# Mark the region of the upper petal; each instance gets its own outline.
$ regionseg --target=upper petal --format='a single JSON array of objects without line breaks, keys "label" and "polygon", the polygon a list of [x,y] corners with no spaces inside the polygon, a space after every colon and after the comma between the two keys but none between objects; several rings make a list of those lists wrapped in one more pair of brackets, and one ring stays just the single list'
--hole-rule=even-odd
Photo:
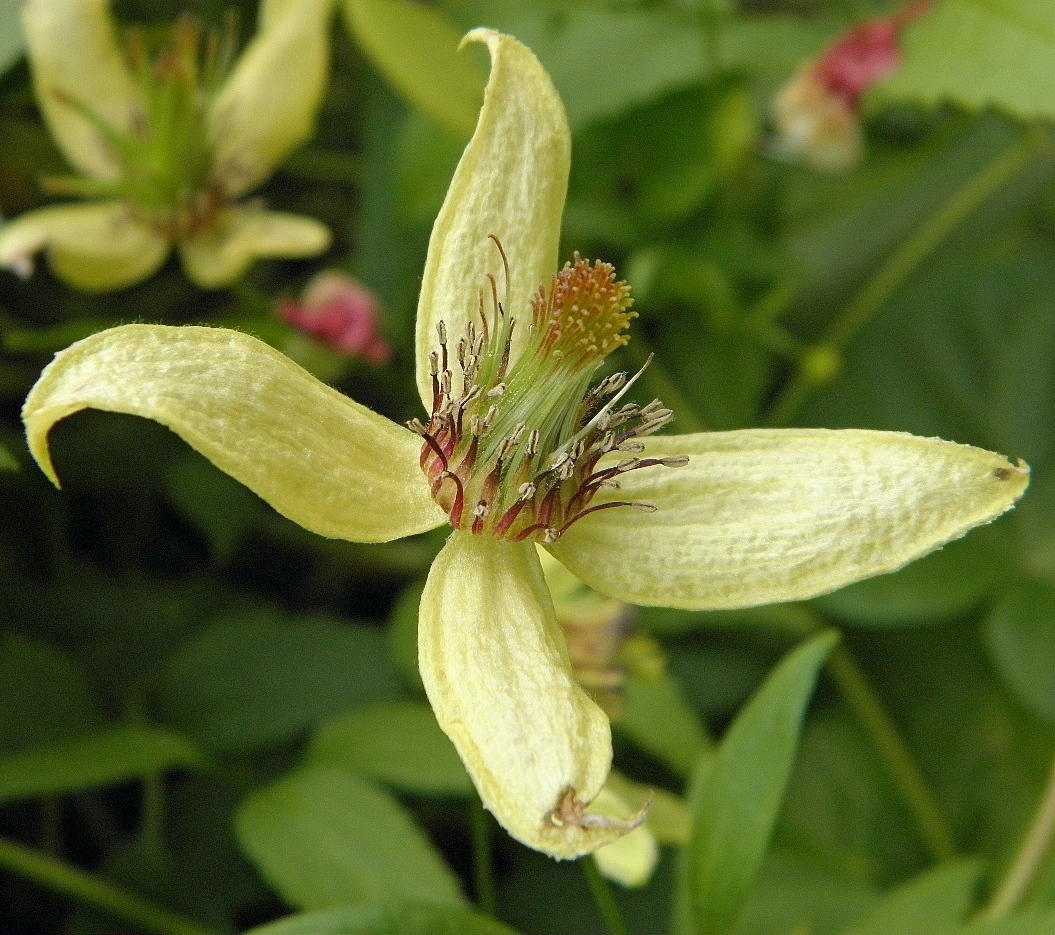
[{"label": "upper petal", "polygon": [[187,275],[203,288],[212,289],[221,287],[238,279],[255,260],[263,258],[298,258],[318,255],[329,246],[331,238],[329,230],[317,220],[292,214],[268,211],[255,207],[234,207],[223,210],[214,223],[195,237],[182,241],[178,247]]},{"label": "upper petal", "polygon": [[31,452],[52,482],[58,483],[46,444],[53,423],[84,408],[93,408],[144,416],[169,427],[222,470],[246,485],[289,519],[320,535],[357,541],[383,541],[431,529],[446,519],[433,503],[418,465],[420,438],[326,386],[271,347],[248,335],[220,328],[126,325],[94,335],[57,354],[29,395],[22,411]]},{"label": "upper petal", "polygon": [[559,858],[573,858],[615,840],[628,830],[628,824],[581,812],[601,791],[613,756],[608,719],[574,682],[564,642],[532,543],[512,544],[456,531],[432,566],[421,600],[419,620],[419,661],[422,678],[439,723],[453,741],[484,802],[509,833],[527,845]]},{"label": "upper petal", "polygon": [[137,219],[125,204],[118,202],[91,202],[82,204],[58,205],[31,211],[0,228],[0,264],[26,277],[32,272],[34,255],[44,249],[55,273],[69,284],[84,291],[97,292],[125,288],[146,279],[160,267],[169,251],[169,242],[157,232]]},{"label": "upper petal", "polygon": [[900,433],[853,430],[798,429],[794,430],[751,430],[646,439],[646,457],[689,455],[689,464],[676,468],[653,466],[621,475],[619,492],[604,492],[594,500],[643,500],[657,506],[655,514],[617,507],[586,516],[570,528],[552,549],[561,561],[591,586],[632,603],[698,609],[736,608],[809,598],[870,576],[892,571],[1005,512],[1026,489],[1029,468],[978,448]]},{"label": "upper petal", "polygon": [[214,102],[209,115],[209,128],[214,148],[217,176],[229,198],[237,197],[262,182],[291,150],[311,135],[326,83],[329,64],[328,34],[332,0],[266,0],[262,5],[258,32],[237,63]]},{"label": "upper petal", "polygon": [[[514,39],[484,28],[469,32],[466,40],[486,42],[492,56],[492,67],[477,127],[460,161],[431,234],[418,305],[416,344],[418,389],[427,409],[433,404],[428,354],[437,346],[436,325],[442,318],[454,343],[461,337],[465,321],[478,316],[481,290],[488,288],[487,275],[493,275],[510,314],[522,322],[514,332],[514,352],[526,335],[531,296],[554,275],[570,161],[570,134],[563,106],[550,79],[531,51]],[[498,236],[510,262],[510,279],[505,283],[500,255],[487,237]]]},{"label": "upper petal", "polygon": [[23,24],[37,97],[54,139],[72,165],[89,177],[110,180],[118,178],[120,167],[106,140],[75,105],[86,107],[113,128],[125,132],[132,130],[136,116],[143,111],[140,97],[123,57],[110,14],[110,0],[26,0],[23,5]]}]

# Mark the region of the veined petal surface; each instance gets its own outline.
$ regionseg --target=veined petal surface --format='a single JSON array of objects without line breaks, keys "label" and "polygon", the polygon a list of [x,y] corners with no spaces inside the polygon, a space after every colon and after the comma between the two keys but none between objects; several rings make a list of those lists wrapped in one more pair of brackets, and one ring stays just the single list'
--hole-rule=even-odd
[{"label": "veined petal surface", "polygon": [[572,858],[591,851],[624,835],[627,825],[596,815],[581,815],[582,809],[598,795],[608,773],[612,756],[609,720],[574,681],[566,648],[532,543],[513,544],[456,531],[434,562],[421,600],[419,619],[419,661],[423,682],[439,723],[453,741],[484,802],[509,833],[527,845],[558,858]]},{"label": "veined petal surface", "polygon": [[205,289],[219,288],[238,279],[255,260],[265,258],[296,258],[314,256],[324,251],[330,245],[331,235],[326,226],[311,218],[254,208],[233,207],[225,210],[209,228],[197,236],[181,242],[179,248],[184,267],[189,277]]},{"label": "veined petal surface", "polygon": [[621,490],[601,493],[593,503],[615,500],[645,500],[657,506],[655,514],[617,507],[586,516],[567,531],[552,549],[563,563],[592,587],[632,603],[693,609],[734,608],[805,599],[874,575],[890,572],[1007,511],[1028,486],[1028,468],[978,448],[900,433],[853,430],[794,429],[790,430],[750,430],[646,439],[645,458],[689,455],[689,463],[681,467],[651,467],[620,475]]},{"label": "veined petal surface", "polygon": [[217,96],[210,113],[210,130],[217,164],[216,173],[228,197],[235,198],[252,189],[270,175],[277,164],[312,133],[317,112],[325,88],[329,65],[329,24],[333,0],[270,0],[262,6],[259,29]]},{"label": "veined petal surface", "polygon": [[125,288],[148,278],[162,265],[170,249],[168,241],[157,232],[137,219],[128,206],[120,202],[90,202],[81,204],[57,205],[32,211],[0,227],[0,264],[25,277],[32,273],[35,255],[44,250],[54,273],[71,285],[84,291],[100,292]]},{"label": "veined petal surface", "polygon": [[[500,297],[507,297],[507,313],[521,321],[514,334],[514,356],[526,337],[531,298],[540,285],[547,285],[556,270],[559,237],[570,164],[570,134],[563,105],[548,75],[530,50],[510,37],[484,28],[469,32],[466,40],[485,42],[491,52],[492,66],[477,127],[460,161],[432,230],[419,298],[416,339],[418,388],[427,410],[432,408],[432,396],[429,354],[437,345],[436,323],[443,319],[452,342],[457,343],[469,318],[477,322],[481,290],[490,296],[487,274],[494,276]],[[510,282],[505,283],[501,258],[488,236],[497,235],[510,261]]]},{"label": "veined petal surface", "polygon": [[140,97],[124,59],[110,14],[110,0],[26,0],[23,4],[23,24],[37,98],[52,134],[68,161],[78,170],[91,178],[113,180],[119,176],[120,167],[105,139],[73,104],[84,105],[117,130],[128,132],[143,109]]},{"label": "veined petal surface", "polygon": [[57,354],[29,395],[22,410],[31,452],[50,479],[58,483],[47,446],[48,431],[59,420],[86,407],[137,415],[165,424],[222,470],[247,486],[289,519],[320,535],[365,542],[383,541],[427,530],[445,521],[445,515],[433,504],[418,465],[420,438],[326,386],[271,347],[248,335],[221,328],[126,325],[96,334]]}]

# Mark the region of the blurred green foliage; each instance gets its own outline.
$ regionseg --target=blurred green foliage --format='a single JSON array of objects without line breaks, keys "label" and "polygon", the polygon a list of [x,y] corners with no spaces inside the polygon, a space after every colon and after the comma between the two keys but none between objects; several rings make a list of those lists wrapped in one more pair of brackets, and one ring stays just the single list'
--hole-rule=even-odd
[{"label": "blurred green foliage", "polygon": [[[897,6],[864,0],[348,0],[333,29],[334,68],[317,133],[261,191],[269,205],[322,219],[336,235],[323,260],[261,263],[230,289],[203,293],[171,262],[143,285],[105,297],[76,294],[42,270],[26,281],[0,274],[0,932],[333,933],[597,933],[617,911],[629,932],[764,935],[1048,935],[1055,930],[1055,865],[1041,812],[1055,739],[1055,140],[1055,13],[1047,0],[944,1],[905,36],[905,68],[866,99],[867,160],[846,174],[828,176],[775,159],[768,117],[773,93],[844,28]],[[83,413],[55,428],[53,452],[66,488],[54,491],[27,456],[18,419],[21,401],[51,354],[80,337],[128,321],[229,325],[260,335],[359,400],[398,421],[419,414],[412,390],[414,304],[430,226],[471,126],[487,63],[453,49],[457,35],[483,23],[512,33],[535,49],[563,95],[576,138],[563,248],[612,261],[634,287],[640,319],[620,367],[657,355],[639,385],[676,411],[675,431],[795,424],[901,430],[982,445],[1031,462],[1033,487],[1014,513],[902,571],[799,606],[720,614],[644,610],[637,623],[662,643],[668,668],[661,680],[629,677],[615,762],[636,781],[689,796],[697,816],[690,844],[666,848],[651,883],[593,902],[582,869],[524,850],[474,811],[467,778],[424,703],[414,668],[414,607],[440,534],[373,547],[320,540],[287,522],[157,426],[125,417]],[[35,108],[12,0],[0,0],[0,214],[9,218],[46,202],[38,179],[64,170]],[[394,360],[380,367],[314,347],[278,318],[275,306],[324,266],[348,270],[378,294]],[[116,5],[125,22],[163,22],[185,7],[219,23],[222,0],[169,4],[127,0]],[[835,628],[843,638],[819,677],[826,637],[774,667],[801,639]],[[249,1],[238,3],[244,38],[257,13]]]}]

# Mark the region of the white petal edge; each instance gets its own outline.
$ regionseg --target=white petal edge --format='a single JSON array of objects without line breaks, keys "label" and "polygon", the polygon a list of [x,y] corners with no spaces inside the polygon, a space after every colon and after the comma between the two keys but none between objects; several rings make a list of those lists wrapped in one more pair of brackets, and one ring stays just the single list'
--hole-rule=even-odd
[{"label": "white petal edge", "polygon": [[329,27],[333,0],[268,0],[262,5],[258,32],[239,59],[212,106],[209,117],[209,130],[216,161],[216,174],[229,198],[236,198],[261,183],[292,150],[311,135],[325,88],[329,67]]},{"label": "white petal edge", "polygon": [[[466,320],[477,320],[481,290],[490,290],[487,274],[494,276],[501,297],[508,296],[507,312],[521,322],[514,333],[514,355],[525,339],[532,297],[540,285],[548,285],[556,269],[559,238],[570,163],[570,134],[563,105],[549,77],[530,50],[512,38],[487,29],[475,29],[464,40],[485,42],[491,54],[492,66],[477,127],[459,163],[432,231],[418,304],[416,340],[417,383],[424,405],[431,411],[432,395],[429,353],[437,347],[437,322],[444,321],[452,344],[461,338]],[[510,263],[510,281],[506,287],[501,258],[488,236],[498,236]]]},{"label": "white petal edge", "polygon": [[59,484],[48,450],[47,434],[57,421],[85,408],[139,415],[166,425],[223,471],[243,483],[289,519],[320,535],[365,542],[384,541],[432,529],[447,519],[431,499],[418,463],[420,438],[326,386],[276,350],[249,335],[225,329],[188,326],[126,325],[96,334],[57,354],[28,396],[22,413],[31,452],[50,480]]},{"label": "white petal edge", "polygon": [[291,214],[267,211],[259,208],[231,208],[224,211],[212,226],[197,236],[180,243],[179,249],[184,268],[191,279],[206,289],[220,288],[237,280],[255,260],[267,258],[299,258],[315,256],[327,249],[331,241],[330,232],[324,225],[313,219]]},{"label": "white petal edge", "polygon": [[26,278],[33,272],[35,255],[44,250],[54,273],[70,285],[87,292],[104,292],[128,287],[148,278],[162,265],[170,249],[168,240],[138,220],[127,206],[119,202],[89,202],[81,204],[57,205],[32,211],[0,227],[0,264]]},{"label": "white petal edge", "polygon": [[424,685],[440,726],[453,741],[486,806],[511,835],[528,846],[558,858],[574,858],[623,836],[628,824],[581,812],[602,789],[613,757],[608,719],[576,683],[533,544],[511,544],[456,531],[433,563],[421,600],[419,618],[419,662]]},{"label": "white petal edge", "polygon": [[143,112],[141,99],[125,62],[110,14],[110,0],[24,0],[22,15],[24,30],[37,98],[53,136],[71,165],[93,179],[115,180],[119,174],[119,165],[105,139],[70,102],[74,101],[89,108],[114,128],[126,132],[132,128],[137,115]]},{"label": "white petal edge", "polygon": [[724,609],[806,599],[867,577],[893,571],[1009,510],[1028,485],[1028,467],[975,447],[901,433],[854,430],[793,429],[737,431],[646,439],[645,457],[690,456],[686,467],[648,467],[620,476],[621,490],[597,496],[592,506],[611,500],[648,501],[657,507],[655,514],[617,507],[587,516],[570,528],[551,550],[575,574],[595,589],[632,603],[693,609]]}]

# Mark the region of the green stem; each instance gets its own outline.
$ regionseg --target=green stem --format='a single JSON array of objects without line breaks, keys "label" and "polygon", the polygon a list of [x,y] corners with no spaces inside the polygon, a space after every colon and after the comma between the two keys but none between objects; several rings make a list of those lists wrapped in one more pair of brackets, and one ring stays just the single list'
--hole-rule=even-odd
[{"label": "green stem", "polygon": [[[924,262],[970,215],[1021,171],[1039,150],[1049,142],[1047,131],[1038,127],[1027,132],[1022,139],[1006,150],[962,186],[895,251],[835,319],[818,342],[819,346],[841,351],[868,321],[885,305],[905,282]],[[787,424],[805,400],[818,386],[808,370],[799,369],[789,382],[771,411],[769,422],[774,425]]]},{"label": "green stem", "polygon": [[596,905],[604,921],[610,935],[630,935],[613,897],[610,887],[602,875],[593,857],[588,856],[582,860],[582,865]]},{"label": "green stem", "polygon": [[80,869],[9,840],[0,838],[0,866],[47,889],[56,891],[76,900],[129,921],[139,927],[163,935],[213,935],[212,931],[175,915]]},{"label": "green stem", "polygon": [[487,814],[479,797],[474,795],[470,806],[475,877],[477,901],[482,911],[489,916],[495,916],[497,907],[491,845],[491,832]]},{"label": "green stem", "polygon": [[982,918],[992,920],[999,919],[1009,914],[1018,907],[1030,888],[1051,849],[1055,834],[1055,760],[1053,760],[1050,774],[1036,811],[1017,853],[989,902],[982,912]]},{"label": "green stem", "polygon": [[852,654],[844,645],[838,645],[828,661],[828,669],[846,701],[855,714],[883,760],[915,823],[923,843],[933,860],[942,861],[955,857],[956,849],[951,832],[932,793],[888,713]]}]

